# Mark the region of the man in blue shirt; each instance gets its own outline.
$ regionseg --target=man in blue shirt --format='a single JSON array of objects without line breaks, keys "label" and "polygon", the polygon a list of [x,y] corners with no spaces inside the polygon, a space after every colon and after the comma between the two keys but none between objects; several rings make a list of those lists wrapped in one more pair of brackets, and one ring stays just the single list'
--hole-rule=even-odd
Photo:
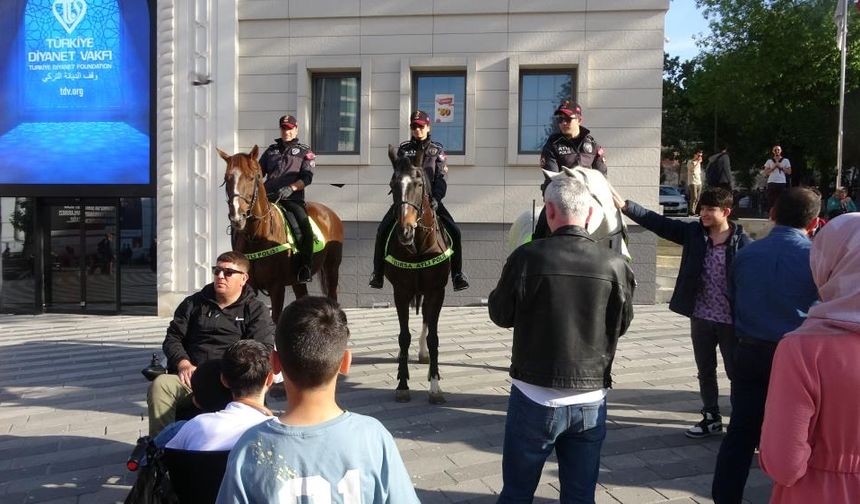
[{"label": "man in blue shirt", "polygon": [[733,317],[738,343],[734,351],[734,367],[731,385],[731,420],[718,455],[712,488],[712,496],[716,504],[741,503],[752,457],[760,437],[772,361],[777,344],[784,335],[800,326],[809,308],[818,298],[809,263],[811,243],[804,230],[817,215],[820,207],[820,197],[808,188],[794,188],[782,193],[770,214],[776,224],[768,236],[745,247],[735,257],[732,274]]}]

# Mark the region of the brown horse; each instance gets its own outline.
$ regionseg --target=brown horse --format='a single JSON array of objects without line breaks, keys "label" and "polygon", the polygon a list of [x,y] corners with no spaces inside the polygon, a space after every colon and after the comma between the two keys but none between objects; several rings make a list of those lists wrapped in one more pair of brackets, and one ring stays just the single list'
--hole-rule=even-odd
[{"label": "brown horse", "polygon": [[[287,242],[284,219],[282,215],[268,199],[263,183],[263,175],[258,160],[259,148],[255,145],[249,154],[241,153],[230,155],[217,148],[220,157],[228,163],[224,178],[231,225],[234,233],[235,249],[246,254],[270,250]],[[306,206],[308,215],[314,220],[322,232],[326,242],[324,248],[313,256],[312,273],[318,272],[323,293],[333,300],[337,300],[337,292],[344,237],[343,222],[330,208],[318,203],[308,202]],[[307,295],[307,285],[297,282],[296,269],[289,250],[272,254],[251,261],[250,282],[256,288],[268,293],[272,304],[272,317],[277,322],[284,304],[285,286],[292,286],[296,299]]]},{"label": "brown horse", "polygon": [[430,204],[430,184],[422,167],[423,152],[419,152],[412,164],[407,157],[397,157],[396,147],[389,145],[389,154],[394,171],[390,184],[397,221],[389,242],[384,274],[393,287],[395,303],[400,326],[397,386],[395,398],[399,402],[410,401],[409,387],[408,352],[411,341],[411,335],[408,324],[411,303],[422,312],[423,328],[420,341],[419,362],[426,362],[425,357],[429,347],[429,372],[430,390],[429,401],[435,405],[446,402],[439,385],[438,348],[438,323],[450,270],[450,242]]}]

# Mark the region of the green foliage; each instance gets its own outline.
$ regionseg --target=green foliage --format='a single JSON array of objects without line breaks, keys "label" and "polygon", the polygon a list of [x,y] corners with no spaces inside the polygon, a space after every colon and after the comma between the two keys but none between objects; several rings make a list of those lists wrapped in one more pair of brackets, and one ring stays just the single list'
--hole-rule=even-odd
[{"label": "green foliage", "polygon": [[[773,144],[780,143],[801,179],[810,179],[811,169],[819,169],[826,177],[835,165],[839,91],[840,54],[836,46],[836,29],[833,20],[835,0],[696,0],[709,21],[711,34],[700,42],[702,53],[693,61],[677,92],[684,100],[673,97],[668,101],[666,87],[679,83],[668,70],[664,79],[664,104],[688,106],[686,114],[675,111],[666,113],[688,117],[699,128],[690,128],[687,135],[670,130],[663,138],[676,144],[703,142],[715,150],[712,138],[729,146],[733,168],[740,171],[740,178],[749,180],[765,161]],[[846,94],[860,90],[860,17],[852,7],[849,24]],[[846,149],[847,165],[860,162],[860,153]],[[846,134],[852,120],[846,105]]]}]

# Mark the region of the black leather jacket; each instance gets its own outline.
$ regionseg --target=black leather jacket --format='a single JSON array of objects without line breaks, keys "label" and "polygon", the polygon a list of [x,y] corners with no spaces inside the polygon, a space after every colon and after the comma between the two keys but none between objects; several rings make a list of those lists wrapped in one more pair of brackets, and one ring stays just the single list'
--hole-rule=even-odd
[{"label": "black leather jacket", "polygon": [[255,297],[253,290],[246,284],[239,299],[231,305],[221,309],[216,301],[213,285],[209,283],[200,291],[186,298],[177,308],[170,324],[162,347],[168,362],[168,370],[175,373],[178,363],[183,359],[188,359],[195,367],[208,360],[221,357],[228,346],[241,339],[254,339],[273,349],[275,328],[267,307]]},{"label": "black leather jacket", "polygon": [[609,254],[593,240],[582,227],[566,225],[547,238],[533,241],[516,249],[508,259],[498,284],[489,297],[489,316],[500,327],[514,327],[510,377],[539,386],[583,390],[592,390],[611,387],[611,370],[618,339],[629,328],[633,315],[632,301],[635,282],[633,272],[620,255]]},{"label": "black leather jacket", "polygon": [[426,140],[422,141],[414,139],[401,143],[398,150],[398,156],[404,156],[414,161],[415,156],[419,150],[424,150],[423,166],[426,176],[431,182],[431,195],[438,203],[445,197],[447,190],[447,157],[441,144],[430,140],[429,134]]}]

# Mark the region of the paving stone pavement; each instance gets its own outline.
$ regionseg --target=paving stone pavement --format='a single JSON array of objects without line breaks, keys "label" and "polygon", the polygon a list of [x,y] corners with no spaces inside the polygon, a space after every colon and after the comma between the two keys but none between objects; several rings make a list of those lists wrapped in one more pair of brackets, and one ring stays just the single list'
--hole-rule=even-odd
[{"label": "paving stone pavement", "polygon": [[[134,479],[125,469],[125,461],[138,435],[146,431],[145,381],[139,373],[160,346],[168,320],[155,317],[61,315],[50,314],[37,316],[0,316],[0,502],[7,504],[31,502],[92,504],[123,501]],[[398,325],[394,309],[348,309],[354,355],[353,371],[339,383],[338,401],[347,409],[379,418],[393,434],[423,503],[491,503],[501,487],[501,452],[507,396],[511,333],[490,323],[484,307],[444,308],[440,324],[440,364],[447,404],[435,407],[427,402],[426,365],[417,364],[417,341],[413,342],[411,371],[412,403],[394,403]],[[701,417],[687,320],[660,306],[638,306],[631,330],[620,342],[614,370],[616,385],[609,395],[608,435],[603,447],[597,503],[709,503],[710,484],[720,437],[690,441],[682,432]],[[558,501],[558,469],[552,457],[545,468],[535,502]],[[767,503],[771,483],[757,468],[751,472],[746,495],[751,503]],[[721,408],[728,414],[728,383],[721,373]],[[413,335],[419,334],[420,322],[412,320]]]}]

